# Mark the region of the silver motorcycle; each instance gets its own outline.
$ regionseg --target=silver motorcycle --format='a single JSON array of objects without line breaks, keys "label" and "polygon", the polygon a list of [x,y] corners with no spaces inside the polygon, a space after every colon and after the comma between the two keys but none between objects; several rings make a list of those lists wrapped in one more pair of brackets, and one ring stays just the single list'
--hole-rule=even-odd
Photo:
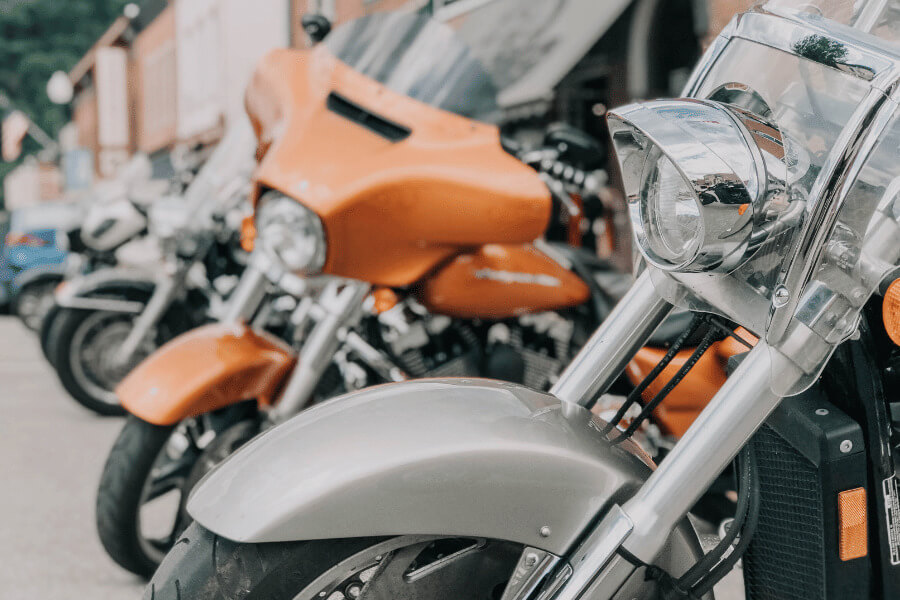
[{"label": "silver motorcycle", "polygon": [[[248,123],[232,130],[182,196],[157,199],[146,209],[128,200],[116,202],[99,223],[89,223],[90,239],[95,246],[115,248],[119,259],[116,267],[97,270],[64,283],[56,290],[53,322],[47,333],[48,356],[63,386],[78,403],[105,416],[123,414],[114,388],[132,368],[164,342],[217,316],[224,308],[225,298],[236,284],[246,258],[239,245],[241,203],[246,201],[246,187],[252,166],[253,136]],[[150,235],[127,245],[134,255],[129,259],[118,244],[132,239],[145,225]]]},{"label": "silver motorcycle", "polygon": [[[547,394],[513,384],[475,379],[413,381],[362,390],[316,406],[254,440],[205,478],[188,501],[195,522],[157,570],[144,598],[540,600],[663,598],[711,598],[716,583],[742,559],[746,596],[749,600],[900,598],[900,493],[895,468],[897,380],[894,372],[900,326],[900,215],[900,50],[900,5],[894,0],[843,3],[779,0],[734,19],[697,65],[681,99],[636,103],[610,112],[609,126],[623,175],[635,239],[645,265],[634,285]],[[738,324],[755,334],[716,396],[658,467],[627,438],[697,361],[691,359],[627,426],[600,421],[583,407],[610,387],[639,348],[675,306],[689,308],[714,329]],[[739,485],[734,520],[714,547],[704,554],[687,512],[733,459]],[[705,335],[696,352],[698,359],[713,338]]]}]

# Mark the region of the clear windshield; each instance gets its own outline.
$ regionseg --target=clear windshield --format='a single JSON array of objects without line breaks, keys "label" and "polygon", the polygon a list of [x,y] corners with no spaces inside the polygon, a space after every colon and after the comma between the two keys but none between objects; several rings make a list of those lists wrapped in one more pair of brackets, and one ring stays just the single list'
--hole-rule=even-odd
[{"label": "clear windshield", "polygon": [[900,0],[771,0],[766,6],[770,9],[784,9],[804,12],[823,17],[831,21],[851,26],[862,31],[870,33],[892,43],[900,43]]},{"label": "clear windshield", "polygon": [[185,219],[200,228],[205,227],[214,213],[227,211],[232,203],[240,201],[255,163],[254,159],[255,137],[249,122],[245,119],[238,119],[231,127],[185,192],[183,202]]},{"label": "clear windshield", "polygon": [[[854,68],[845,58],[855,52],[853,43],[864,43],[867,52],[882,53],[887,60],[898,57],[895,43],[871,36],[857,26],[865,20],[873,26],[872,33],[887,36],[892,25],[884,15],[897,8],[897,0],[874,3],[822,2],[804,3],[804,11],[847,10],[840,26],[817,17],[781,23],[768,15],[752,23],[768,26],[763,40],[754,41],[752,25],[727,43],[693,89],[692,95],[738,106],[776,124],[783,142],[787,180],[786,204],[769,210],[791,217],[734,271],[726,274],[673,275],[689,292],[684,300],[668,275],[656,271],[653,278],[662,292],[691,308],[724,314],[764,338],[772,349],[796,363],[799,379],[771,381],[776,394],[787,395],[799,392],[815,380],[835,347],[855,331],[861,310],[884,276],[900,264],[900,124],[896,100],[875,101],[884,94],[873,87],[871,70]],[[802,233],[808,228],[817,245],[798,251]],[[815,260],[810,279],[785,277],[787,273],[803,273],[808,260]],[[800,4],[787,0],[775,0],[765,8],[794,9]],[[857,149],[851,161],[839,160],[848,144]],[[866,107],[879,108],[875,118]],[[818,232],[813,224],[823,224]]]},{"label": "clear windshield", "polygon": [[423,14],[395,12],[374,14],[350,22],[338,28],[327,37],[324,43],[332,54],[349,66],[394,91],[435,107],[470,118],[485,121],[492,121],[498,118],[497,90],[490,75],[453,29]]}]

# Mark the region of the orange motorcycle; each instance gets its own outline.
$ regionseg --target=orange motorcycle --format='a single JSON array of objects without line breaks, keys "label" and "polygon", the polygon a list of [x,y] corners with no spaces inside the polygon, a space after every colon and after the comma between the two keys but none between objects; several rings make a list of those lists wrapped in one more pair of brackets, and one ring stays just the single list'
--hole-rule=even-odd
[{"label": "orange motorcycle", "polygon": [[[592,176],[565,158],[588,143],[570,130],[556,129],[544,148],[524,152],[503,144],[495,118],[498,89],[489,73],[452,30],[422,15],[389,14],[365,17],[339,28],[313,51],[275,50],[262,61],[246,93],[246,107],[258,140],[258,167],[253,177],[254,221],[246,223],[244,243],[253,247],[249,265],[230,301],[229,314],[222,322],[196,329],[166,344],[136,368],[116,389],[122,404],[132,414],[111,452],[101,482],[97,507],[98,528],[105,548],[120,565],[140,575],[150,575],[187,522],[184,507],[187,492],[208,470],[267,424],[281,422],[316,402],[375,383],[400,381],[415,377],[486,376],[547,389],[631,281],[581,249],[541,240],[556,205],[575,215],[568,196],[591,197]],[[276,290],[295,297],[291,334],[282,340],[258,328]],[[677,435],[712,392],[688,393],[658,425],[662,437]],[[663,325],[653,342],[663,348],[682,333],[687,315]],[[711,385],[718,385],[725,361],[710,363]],[[158,514],[167,503],[175,516],[161,525]],[[636,372],[657,361],[649,355]]]}]

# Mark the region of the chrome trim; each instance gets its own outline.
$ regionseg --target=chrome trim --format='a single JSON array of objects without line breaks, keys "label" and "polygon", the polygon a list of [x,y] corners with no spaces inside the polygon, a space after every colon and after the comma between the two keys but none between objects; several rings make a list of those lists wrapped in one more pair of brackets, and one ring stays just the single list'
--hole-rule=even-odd
[{"label": "chrome trim", "polygon": [[[767,332],[767,341],[773,346],[783,339],[800,301],[801,294],[811,278],[841,211],[868,155],[872,152],[881,135],[894,116],[898,103],[895,98],[887,98],[879,89],[872,89],[866,96],[841,134],[814,184],[809,197],[814,204],[813,209],[804,223],[797,242],[792,246],[790,259],[785,263],[787,267],[779,279],[779,284],[792,292],[786,303],[779,306],[772,306]],[[900,94],[896,89],[893,96]]]},{"label": "chrome trim", "polygon": [[538,588],[559,562],[559,557],[546,551],[530,547],[525,547],[500,600],[527,600]]},{"label": "chrome trim", "polygon": [[[572,571],[565,582],[553,598],[553,600],[577,600],[589,588],[596,578],[604,576],[603,569],[610,561],[634,529],[634,522],[619,505],[613,507],[584,541],[579,546],[569,559],[568,564]],[[667,539],[672,529],[666,532]]]},{"label": "chrome trim", "polygon": [[67,308],[108,312],[140,314],[144,309],[145,305],[143,302],[112,299],[91,297],[74,296],[65,300],[65,304],[58,304],[62,307]]},{"label": "chrome trim", "polygon": [[226,323],[234,323],[240,321],[248,321],[258,309],[266,295],[267,277],[265,270],[261,268],[256,259],[257,254],[253,253],[236,287],[227,301],[222,321]]},{"label": "chrome trim", "polygon": [[[777,127],[760,116],[710,100],[680,99],[631,104],[609,112],[609,128],[620,165],[635,238],[642,253],[649,263],[667,271],[692,272],[729,272],[743,262],[765,239],[782,213],[790,212],[786,192],[787,168],[781,134]],[[694,239],[677,256],[665,247],[664,234],[659,232],[658,206],[654,205],[661,191],[652,192],[653,176],[662,157],[667,158],[692,194],[701,227]]]},{"label": "chrome trim", "polygon": [[656,290],[649,271],[644,271],[638,278],[626,294],[560,376],[550,393],[563,401],[585,406],[616,379],[637,351],[646,341],[657,327],[673,309],[673,305],[662,299]]},{"label": "chrome trim", "polygon": [[135,321],[131,329],[116,354],[116,359],[121,364],[127,365],[131,363],[142,342],[149,336],[183,288],[184,281],[187,274],[186,266],[181,266],[178,271],[171,276],[158,278],[156,286],[144,309]]},{"label": "chrome trim", "polygon": [[310,315],[317,321],[302,347],[297,364],[289,378],[276,405],[270,412],[270,418],[275,422],[281,422],[303,410],[312,401],[312,395],[319,380],[331,362],[340,344],[339,331],[357,314],[369,292],[370,286],[364,282],[353,280],[332,281],[326,287],[316,303],[322,312],[311,310]]}]

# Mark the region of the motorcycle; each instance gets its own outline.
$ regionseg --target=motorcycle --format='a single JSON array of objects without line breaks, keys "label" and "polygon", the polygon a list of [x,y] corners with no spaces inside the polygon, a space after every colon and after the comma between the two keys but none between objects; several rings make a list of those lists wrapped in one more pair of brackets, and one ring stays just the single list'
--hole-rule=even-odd
[{"label": "motorcycle", "polygon": [[[105,548],[119,565],[140,575],[150,575],[188,522],[183,508],[190,490],[211,468],[260,431],[328,398],[374,384],[424,377],[490,376],[546,390],[610,309],[612,284],[630,279],[574,248],[535,240],[547,229],[553,204],[566,207],[575,185],[580,196],[590,196],[590,176],[564,161],[587,143],[570,131],[556,127],[540,150],[504,148],[498,128],[475,119],[493,112],[491,79],[448,41],[446,27],[419,15],[395,14],[361,19],[333,32],[313,51],[276,51],[263,60],[247,93],[247,109],[258,137],[260,163],[253,177],[255,220],[247,229],[255,249],[229,308],[230,317],[177,338],[147,358],[116,389],[123,405],[132,415],[110,453],[97,496],[98,531]],[[403,74],[410,96],[392,92],[387,79],[398,74],[370,63],[403,58],[391,42],[368,47],[384,54],[356,63],[358,33],[375,37],[393,29],[435,35],[441,46]],[[292,318],[291,345],[248,324],[274,288],[300,300]],[[459,75],[436,97],[427,82],[445,67]],[[681,336],[685,323],[677,320],[662,334],[661,345]],[[145,527],[164,508],[170,511],[163,524]]]},{"label": "motorcycle", "polygon": [[[144,598],[458,598],[544,599],[711,598],[715,584],[742,560],[746,598],[900,598],[896,454],[895,368],[900,340],[900,174],[898,170],[898,7],[895,2],[825,3],[778,0],[735,18],[704,54],[680,99],[636,103],[610,112],[609,124],[626,191],[635,238],[646,268],[548,393],[490,380],[425,380],[375,387],[321,404],[254,439],[207,476],[187,503],[194,523],[161,564]],[[658,325],[676,306],[689,308],[709,323],[735,322],[760,337],[752,348],[730,359],[732,373],[659,466],[654,465],[627,434],[666,397],[658,394],[627,429],[616,429],[584,409],[597,394],[609,388]],[[732,460],[739,485],[734,521],[713,548],[704,553],[687,512]],[[710,341],[705,335],[694,354],[701,357]],[[691,370],[688,362],[665,387]]]},{"label": "motorcycle", "polygon": [[142,239],[138,254],[155,257],[151,266],[132,267],[135,258],[113,268],[100,269],[63,283],[56,289],[53,322],[47,326],[47,352],[64,388],[82,405],[102,415],[124,415],[114,388],[137,363],[166,341],[209,320],[211,311],[222,310],[225,296],[230,293],[247,258],[236,242],[240,229],[241,203],[246,197],[245,187],[252,160],[252,134],[248,126],[238,127],[220,145],[182,197],[158,199],[142,212],[140,205],[128,199],[119,200],[97,215],[99,223],[88,229],[93,246],[122,254],[120,245],[136,236],[145,225],[151,235]]}]

